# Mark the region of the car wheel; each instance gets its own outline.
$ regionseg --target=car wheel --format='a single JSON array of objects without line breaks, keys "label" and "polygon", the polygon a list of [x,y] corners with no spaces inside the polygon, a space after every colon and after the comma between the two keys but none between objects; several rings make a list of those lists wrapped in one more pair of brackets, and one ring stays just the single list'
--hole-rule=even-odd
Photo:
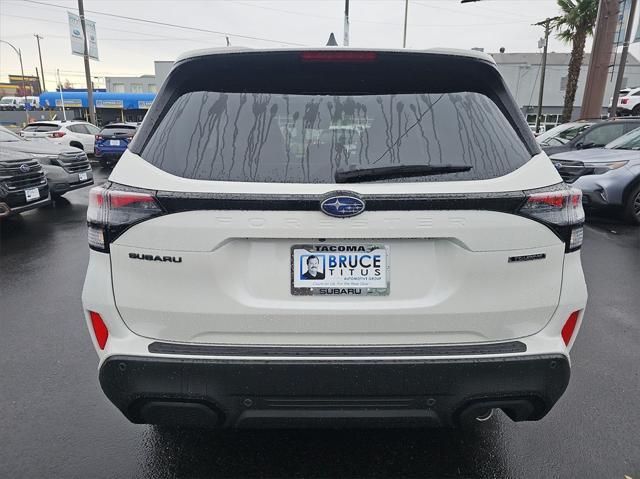
[{"label": "car wheel", "polygon": [[637,105],[632,109],[631,114],[633,116],[640,116],[640,104],[638,105]]},{"label": "car wheel", "polygon": [[636,187],[632,190],[627,199],[627,201],[624,207],[624,215],[625,219],[628,223],[636,225],[640,225],[640,185],[636,185]]},{"label": "car wheel", "polygon": [[70,145],[72,147],[74,147],[84,151],[84,148],[82,144],[80,143],[75,142],[71,142]]}]

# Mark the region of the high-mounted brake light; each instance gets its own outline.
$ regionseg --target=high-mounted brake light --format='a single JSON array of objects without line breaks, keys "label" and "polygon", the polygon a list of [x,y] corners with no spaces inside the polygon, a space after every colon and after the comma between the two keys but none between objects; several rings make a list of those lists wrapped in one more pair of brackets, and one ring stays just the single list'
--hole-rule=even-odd
[{"label": "high-mounted brake light", "polygon": [[150,192],[130,191],[119,189],[110,189],[99,186],[91,189],[89,196],[89,206],[87,211],[88,233],[89,246],[93,249],[104,252],[108,252],[110,243],[131,226],[145,220],[162,214],[162,210],[155,198]]},{"label": "high-mounted brake light", "polygon": [[304,61],[311,62],[361,62],[374,61],[378,58],[376,52],[368,51],[305,51],[300,54],[300,58]]},{"label": "high-mounted brake light", "polygon": [[520,210],[520,214],[537,220],[549,226],[559,236],[565,241],[567,253],[581,248],[583,236],[583,225],[585,217],[582,205],[582,192],[575,188],[558,190],[541,192],[529,194],[525,203]]}]

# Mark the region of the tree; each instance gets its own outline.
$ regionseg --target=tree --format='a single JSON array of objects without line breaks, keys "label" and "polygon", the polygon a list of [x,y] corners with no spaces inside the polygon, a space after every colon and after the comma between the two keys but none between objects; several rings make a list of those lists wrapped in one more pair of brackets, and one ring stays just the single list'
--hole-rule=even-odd
[{"label": "tree", "polygon": [[598,0],[556,0],[562,14],[554,21],[552,25],[557,32],[556,37],[566,43],[572,43],[572,48],[568,70],[568,74],[563,112],[563,119],[566,123],[571,120],[577,87],[583,60],[586,39],[592,34],[596,23],[598,11]]}]

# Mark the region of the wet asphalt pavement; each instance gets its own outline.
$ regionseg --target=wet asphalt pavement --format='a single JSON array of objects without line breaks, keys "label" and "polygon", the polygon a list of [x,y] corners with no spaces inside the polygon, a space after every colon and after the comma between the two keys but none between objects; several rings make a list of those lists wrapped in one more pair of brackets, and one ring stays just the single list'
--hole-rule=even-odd
[{"label": "wet asphalt pavement", "polygon": [[[585,321],[572,352],[573,372],[567,392],[547,417],[536,423],[513,423],[501,413],[470,431],[429,430],[297,431],[235,432],[169,431],[129,423],[102,394],[97,379],[97,361],[81,313],[81,290],[88,258],[85,223],[87,189],[69,193],[67,201],[0,223],[0,478],[64,478],[303,477],[308,478],[341,477],[604,478],[640,478],[640,230],[606,218],[590,221],[586,228],[582,257],[590,295]],[[97,178],[104,178],[107,172],[97,169]]]}]

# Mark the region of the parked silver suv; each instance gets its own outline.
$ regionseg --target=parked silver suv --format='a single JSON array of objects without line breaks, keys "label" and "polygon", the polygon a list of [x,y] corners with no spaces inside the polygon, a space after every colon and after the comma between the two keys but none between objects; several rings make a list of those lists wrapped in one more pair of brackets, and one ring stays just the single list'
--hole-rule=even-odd
[{"label": "parked silver suv", "polygon": [[45,140],[27,140],[0,126],[0,145],[3,150],[24,153],[38,160],[46,174],[52,199],[57,199],[69,191],[93,185],[93,173],[86,154],[82,150],[73,147],[58,145]]}]

